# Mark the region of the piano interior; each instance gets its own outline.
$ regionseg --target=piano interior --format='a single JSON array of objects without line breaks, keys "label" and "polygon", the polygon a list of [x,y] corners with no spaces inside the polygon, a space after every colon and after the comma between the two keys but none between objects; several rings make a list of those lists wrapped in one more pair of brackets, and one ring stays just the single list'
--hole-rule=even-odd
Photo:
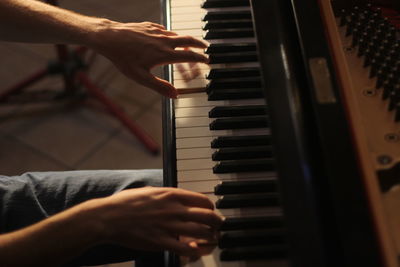
[{"label": "piano interior", "polygon": [[177,255],[169,254],[166,266],[212,267],[305,266],[379,266],[392,267],[400,265],[400,1],[392,0],[164,0],[164,23],[174,32],[203,39],[211,45],[204,51],[210,58],[209,64],[176,64],[165,68],[165,76],[181,92],[177,100],[163,99],[164,160],[164,185],[178,187],[206,194],[215,202],[216,210],[227,218],[222,226],[218,247],[209,255],[192,262],[184,262]]}]

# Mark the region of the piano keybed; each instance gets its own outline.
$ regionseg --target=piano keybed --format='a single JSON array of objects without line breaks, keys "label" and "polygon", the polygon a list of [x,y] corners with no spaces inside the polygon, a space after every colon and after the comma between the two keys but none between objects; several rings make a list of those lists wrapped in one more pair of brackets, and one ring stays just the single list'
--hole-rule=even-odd
[{"label": "piano keybed", "polygon": [[275,164],[271,145],[268,115],[261,80],[249,0],[170,0],[171,24],[169,29],[181,35],[189,35],[206,40],[211,45],[204,52],[209,56],[210,64],[177,64],[173,66],[173,78],[172,82],[181,94],[174,102],[176,149],[177,187],[206,194],[215,204],[217,212],[226,217],[217,249],[211,254],[203,257],[199,260],[185,265],[192,267],[202,266],[241,267],[274,266],[287,266],[285,233],[277,190]]}]

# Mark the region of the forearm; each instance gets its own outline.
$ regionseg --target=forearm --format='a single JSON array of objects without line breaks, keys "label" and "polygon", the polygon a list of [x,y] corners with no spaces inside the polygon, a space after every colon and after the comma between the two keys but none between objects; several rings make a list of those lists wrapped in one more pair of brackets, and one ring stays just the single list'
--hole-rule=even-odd
[{"label": "forearm", "polygon": [[47,43],[58,43],[79,44],[88,45],[92,36],[104,26],[108,24],[109,20],[100,18],[90,17],[82,15],[34,0],[2,0],[0,3],[0,40],[9,41]]},{"label": "forearm", "polygon": [[36,224],[20,230],[11,233],[0,235],[0,266],[14,267],[15,266],[57,266],[80,254],[88,248],[102,242],[102,228],[91,210],[93,205],[89,202],[82,204],[56,215]]}]

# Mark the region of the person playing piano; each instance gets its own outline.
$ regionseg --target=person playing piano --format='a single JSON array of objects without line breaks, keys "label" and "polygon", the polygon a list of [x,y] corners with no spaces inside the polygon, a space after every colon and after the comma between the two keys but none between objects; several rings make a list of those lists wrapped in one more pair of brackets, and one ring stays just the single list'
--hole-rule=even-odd
[{"label": "person playing piano", "polygon": [[[15,177],[0,176],[0,266],[47,266],[93,264],[102,264],[106,262],[127,260],[131,258],[146,255],[145,251],[169,250],[181,255],[190,256],[199,256],[202,252],[196,243],[177,239],[178,235],[196,239],[213,240],[222,218],[213,211],[213,203],[201,194],[174,188],[150,187],[162,185],[162,174],[160,170],[144,170],[142,171],[85,171],[28,173]],[[88,17],[34,0],[2,0],[0,4],[0,39],[6,41],[76,44],[86,46],[110,59],[122,73],[141,84],[154,90],[165,96],[173,98],[177,97],[177,91],[170,83],[152,75],[150,71],[154,66],[180,62],[207,62],[207,58],[203,55],[190,51],[190,47],[205,48],[207,44],[189,36],[179,36],[167,30],[161,25],[149,22],[135,23],[121,23],[102,18]]]}]

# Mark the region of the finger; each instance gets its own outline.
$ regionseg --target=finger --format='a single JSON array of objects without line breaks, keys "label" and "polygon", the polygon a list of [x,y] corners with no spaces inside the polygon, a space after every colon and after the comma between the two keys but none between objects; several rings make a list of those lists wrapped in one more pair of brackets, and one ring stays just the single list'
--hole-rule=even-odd
[{"label": "finger", "polygon": [[154,27],[154,28],[149,29],[146,31],[150,34],[168,36],[177,36],[178,34],[174,32],[159,28]]},{"label": "finger", "polygon": [[157,27],[158,28],[166,30],[164,29],[166,29],[165,26],[152,22],[150,22],[153,27]]},{"label": "finger", "polygon": [[190,245],[190,243],[182,242],[174,238],[170,237],[167,237],[163,236],[165,237],[160,237],[159,241],[159,245],[160,244],[168,250],[182,256],[191,256],[189,257],[195,256],[199,256],[200,254],[198,247]]},{"label": "finger", "polygon": [[203,224],[192,222],[174,222],[172,223],[167,225],[166,228],[169,232],[175,235],[182,235],[194,238],[207,240],[216,242],[216,232],[211,228]]},{"label": "finger", "polygon": [[152,89],[156,91],[162,95],[171,98],[177,98],[178,93],[175,87],[170,83],[157,77],[156,77],[149,72],[147,73],[142,73],[141,78],[141,84]]},{"label": "finger", "polygon": [[209,209],[200,208],[196,207],[191,207],[189,208],[188,208],[186,213],[184,213],[182,219],[186,221],[190,221],[199,223],[204,224],[209,226],[214,230],[219,228],[223,222],[223,218],[217,214],[213,211]]},{"label": "finger", "polygon": [[207,44],[203,41],[195,38],[191,36],[176,36],[176,37],[171,39],[171,42],[174,47],[188,47],[203,48],[203,49],[208,47],[208,44]]},{"label": "finger", "polygon": [[166,30],[162,30],[159,32],[167,36],[176,36],[179,35],[175,32]]},{"label": "finger", "polygon": [[172,53],[171,60],[172,62],[170,63],[189,62],[197,62],[208,63],[209,61],[208,57],[203,54],[197,53],[193,51],[187,50],[174,50]]},{"label": "finger", "polygon": [[171,192],[173,192],[173,194],[169,194],[169,197],[173,197],[174,198],[182,204],[182,205],[190,207],[197,207],[212,210],[214,209],[214,205],[212,201],[206,196],[203,194],[177,188],[164,188],[167,190]]}]

